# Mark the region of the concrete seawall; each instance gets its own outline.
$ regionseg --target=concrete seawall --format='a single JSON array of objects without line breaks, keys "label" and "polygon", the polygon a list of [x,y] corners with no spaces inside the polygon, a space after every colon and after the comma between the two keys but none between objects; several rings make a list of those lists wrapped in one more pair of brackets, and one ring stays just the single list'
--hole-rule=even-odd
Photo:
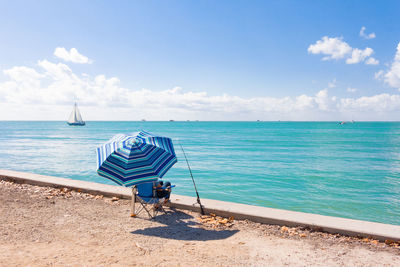
[{"label": "concrete seawall", "polygon": [[[202,199],[202,203],[207,213],[211,212],[221,216],[227,217],[232,216],[236,219],[247,219],[255,222],[291,226],[303,226],[331,233],[337,233],[345,235],[376,238],[383,241],[389,239],[395,241],[400,241],[400,226],[357,220],[291,211],[227,202],[208,199]],[[65,187],[71,189],[94,194],[100,194],[108,197],[131,198],[131,192],[130,188],[102,184],[91,182],[48,176],[34,174],[0,169],[0,179],[12,181],[18,183],[24,183],[34,185],[56,187],[61,188]],[[173,194],[171,197],[171,206],[177,208],[196,211],[200,210],[195,198]]]}]

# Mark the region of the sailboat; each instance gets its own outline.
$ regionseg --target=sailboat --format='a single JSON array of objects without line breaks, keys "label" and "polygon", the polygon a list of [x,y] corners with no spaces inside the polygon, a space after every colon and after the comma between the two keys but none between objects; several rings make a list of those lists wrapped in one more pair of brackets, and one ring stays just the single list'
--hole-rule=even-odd
[{"label": "sailboat", "polygon": [[75,102],[74,107],[69,118],[67,122],[69,124],[67,125],[76,126],[84,126],[85,124],[85,122],[83,121],[80,113],[76,103]]}]

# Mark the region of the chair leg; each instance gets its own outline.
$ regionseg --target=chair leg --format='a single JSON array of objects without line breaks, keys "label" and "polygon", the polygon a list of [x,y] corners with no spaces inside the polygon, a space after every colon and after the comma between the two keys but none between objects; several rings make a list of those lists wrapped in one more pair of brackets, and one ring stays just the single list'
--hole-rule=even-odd
[{"label": "chair leg", "polygon": [[135,203],[136,205],[136,194],[137,190],[136,186],[133,186],[132,188],[132,192],[131,207],[131,216],[133,217],[137,215],[136,212],[135,207],[136,207]]},{"label": "chair leg", "polygon": [[153,203],[153,218],[157,216],[159,206],[157,204],[159,203],[155,203],[154,205]]},{"label": "chair leg", "polygon": [[136,195],[137,191],[137,187],[135,186],[133,186],[132,189],[131,207],[131,216],[134,217],[135,217],[140,214],[142,210],[145,210],[148,214],[151,219],[152,217],[152,216],[150,212],[146,207],[146,204],[142,203],[143,202],[139,200],[139,202],[141,206],[141,208],[136,209],[136,202],[137,198]]},{"label": "chair leg", "polygon": [[[163,204],[160,200],[159,198],[156,203],[155,201],[153,204],[154,209],[153,216],[154,217],[160,212],[164,213],[165,215],[166,213],[166,212],[163,206]],[[156,207],[158,208],[155,208]]]},{"label": "chair leg", "polygon": [[144,209],[144,211],[145,209],[151,219],[155,216],[152,216],[149,210],[145,207],[147,205],[143,204],[142,205]]},{"label": "chair leg", "polygon": [[[132,189],[133,195],[132,202],[132,210],[136,216],[138,215],[144,210],[146,211],[150,219],[154,219],[157,215],[159,211],[166,213],[162,203],[161,204],[160,199],[153,199],[148,202],[145,201],[135,194],[137,189]],[[136,202],[140,204],[138,208],[135,206]],[[149,207],[152,206],[151,208]]]},{"label": "chair leg", "polygon": [[162,204],[160,207],[163,213],[167,213],[166,212],[164,208]]}]

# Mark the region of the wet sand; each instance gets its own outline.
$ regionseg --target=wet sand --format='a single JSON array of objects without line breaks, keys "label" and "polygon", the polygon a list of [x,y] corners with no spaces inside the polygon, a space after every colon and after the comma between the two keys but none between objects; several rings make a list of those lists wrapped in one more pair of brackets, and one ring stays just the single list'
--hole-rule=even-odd
[{"label": "wet sand", "polygon": [[166,208],[167,213],[150,220],[143,214],[137,218],[130,218],[129,201],[106,198],[73,191],[0,181],[0,266],[173,266],[339,266],[396,266],[400,261],[400,249],[397,243],[383,242],[365,238],[361,239],[324,233],[308,229],[283,227],[236,220],[230,226],[202,223],[197,213],[181,210]]}]

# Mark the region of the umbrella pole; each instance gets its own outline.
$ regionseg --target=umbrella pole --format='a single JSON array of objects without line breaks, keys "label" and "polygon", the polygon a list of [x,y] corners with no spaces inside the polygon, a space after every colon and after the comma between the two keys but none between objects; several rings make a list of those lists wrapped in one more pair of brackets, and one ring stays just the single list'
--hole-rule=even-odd
[{"label": "umbrella pole", "polygon": [[131,217],[135,217],[136,216],[135,211],[136,194],[137,189],[136,186],[132,186],[132,191],[131,206]]}]

